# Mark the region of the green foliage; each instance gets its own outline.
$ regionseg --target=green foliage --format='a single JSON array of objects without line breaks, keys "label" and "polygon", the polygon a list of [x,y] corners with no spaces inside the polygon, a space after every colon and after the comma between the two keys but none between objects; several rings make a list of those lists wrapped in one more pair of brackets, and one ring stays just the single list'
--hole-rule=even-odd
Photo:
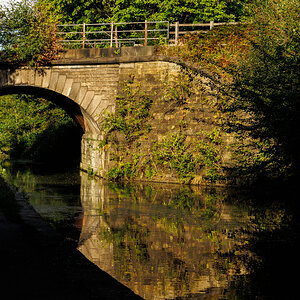
[{"label": "green foliage", "polygon": [[[225,95],[218,104],[223,116],[228,113],[228,118],[222,120],[223,128],[232,134],[236,134],[236,142],[231,149],[236,164],[235,169],[237,177],[242,174],[254,178],[288,176],[299,173],[299,154],[298,147],[300,143],[297,131],[299,124],[299,80],[300,76],[299,53],[300,27],[299,16],[300,6],[299,1],[264,0],[252,2],[252,14],[248,25],[230,26],[216,28],[205,35],[201,34],[186,35],[182,40],[183,45],[179,47],[165,48],[160,49],[161,53],[173,56],[177,56],[182,59],[197,62],[223,79],[225,83],[221,88]],[[231,90],[228,89],[228,82],[234,82],[231,86]],[[207,155],[213,157],[213,153],[208,152]]]},{"label": "green foliage", "polygon": [[124,179],[128,179],[127,180],[132,178],[135,177],[136,173],[136,167],[133,163],[129,162],[123,163],[125,162],[120,162],[118,165],[118,166],[112,168],[108,171],[106,175],[109,180],[116,181]]},{"label": "green foliage", "polygon": [[213,72],[219,76],[223,75],[224,78],[228,80],[229,76],[239,60],[243,60],[242,55],[247,55],[250,42],[249,39],[252,33],[252,28],[247,24],[238,24],[240,25],[228,26],[219,26],[206,33],[193,33],[184,35],[181,40],[181,45],[178,47],[160,47],[159,52],[166,55],[178,57],[183,60],[196,62],[201,64],[201,67]]},{"label": "green foliage", "polygon": [[[220,129],[218,127],[198,133],[195,137],[187,139],[185,114],[189,107],[189,100],[194,92],[195,87],[193,83],[195,75],[190,71],[184,71],[170,81],[164,90],[164,95],[162,98],[165,102],[169,102],[168,108],[171,104],[173,109],[179,109],[182,117],[177,124],[179,131],[170,134],[166,133],[162,139],[151,144],[147,143],[147,147],[141,146],[141,140],[148,140],[148,135],[151,131],[151,127],[147,122],[150,118],[150,112],[152,100],[141,91],[139,87],[135,89],[132,81],[125,82],[124,87],[124,96],[117,99],[117,105],[115,113],[109,113],[103,122],[103,129],[106,130],[106,136],[100,147],[111,147],[113,153],[110,159],[114,161],[114,165],[106,175],[111,180],[117,180],[137,178],[142,178],[153,179],[171,173],[173,177],[178,177],[183,183],[189,183],[198,175],[197,182],[210,180],[215,182],[224,179],[224,172],[221,159],[221,151],[223,146]],[[132,141],[136,140],[135,145]]]},{"label": "green foliage", "polygon": [[7,6],[4,7],[0,6],[0,25],[1,29],[0,34],[0,46],[1,44],[0,60],[15,64],[28,64],[31,66],[38,66],[46,64],[56,57],[60,48],[56,35],[55,27],[52,19],[45,8],[45,7],[35,5],[27,0],[13,1]]},{"label": "green foliage", "polygon": [[193,0],[189,1],[181,0],[165,0],[161,1],[155,0],[136,0],[132,1],[124,0],[78,0],[74,1],[64,0],[39,0],[39,3],[45,5],[60,22],[67,23],[81,23],[112,22],[132,22],[148,20],[150,21],[165,20],[172,22],[178,21],[182,23],[204,22],[208,22],[212,20],[219,21],[232,21],[239,20],[244,16],[247,11],[247,3],[250,1],[230,0]]},{"label": "green foliage", "polygon": [[173,82],[168,82],[170,81],[165,82],[165,87],[164,98],[163,96],[164,101],[176,103],[176,104],[181,105],[186,104],[188,100],[192,93],[191,91],[193,82],[191,72],[190,72],[186,70],[182,70],[176,77]]},{"label": "green foliage", "polygon": [[299,164],[300,158],[298,148],[300,144],[298,130],[299,125],[300,105],[299,99],[300,89],[299,81],[300,75],[300,20],[299,16],[300,6],[299,1],[275,0],[255,1],[252,20],[253,36],[248,56],[243,59],[236,70],[233,90],[238,97],[230,109],[242,110],[251,117],[240,120],[240,126],[236,126],[234,130],[243,135],[248,136],[256,140],[256,149],[260,154],[255,161],[258,166],[261,159],[261,168],[270,173],[271,176],[299,172]]},{"label": "green foliage", "polygon": [[221,157],[218,146],[221,142],[219,130],[213,130],[210,132],[202,133],[202,139],[197,140],[192,143],[186,143],[186,135],[180,132],[166,136],[163,140],[155,143],[152,149],[152,156],[154,161],[159,165],[175,172],[184,182],[188,182],[196,176],[200,172],[205,180],[215,181],[224,179]]},{"label": "green foliage", "polygon": [[173,170],[183,179],[191,178],[195,175],[196,165],[196,161],[192,154],[189,150],[189,145],[185,144],[186,136],[179,133],[167,136],[161,141],[155,143],[152,150],[153,156],[155,161],[159,164],[165,166],[171,170]]},{"label": "green foliage", "polygon": [[[1,120],[0,127],[0,151],[1,159],[10,158],[28,158],[45,161],[49,161],[58,160],[65,155],[75,158],[69,153],[67,154],[69,148],[63,145],[69,140],[68,144],[70,148],[75,147],[74,143],[80,139],[80,135],[71,118],[62,110],[50,102],[43,99],[38,99],[32,96],[18,95],[0,96],[0,116]],[[79,153],[76,151],[72,150],[71,153]],[[62,148],[67,150],[63,152]]]},{"label": "green foliage", "polygon": [[131,82],[125,82],[123,91],[125,96],[117,97],[117,105],[116,112],[108,114],[103,122],[102,127],[108,134],[112,132],[117,131],[123,133],[127,141],[131,142],[139,136],[151,130],[150,126],[147,124],[146,120],[149,118],[150,114],[149,114],[152,102],[151,98],[149,97],[143,92],[138,88],[134,89]]},{"label": "green foliage", "polygon": [[196,158],[198,164],[204,168],[204,174],[205,178],[209,180],[214,181],[220,180],[225,178],[224,173],[222,166],[221,156],[220,151],[218,145],[223,144],[220,135],[220,130],[216,128],[209,132],[204,132],[204,138],[201,140],[195,143],[194,151],[197,153]]}]

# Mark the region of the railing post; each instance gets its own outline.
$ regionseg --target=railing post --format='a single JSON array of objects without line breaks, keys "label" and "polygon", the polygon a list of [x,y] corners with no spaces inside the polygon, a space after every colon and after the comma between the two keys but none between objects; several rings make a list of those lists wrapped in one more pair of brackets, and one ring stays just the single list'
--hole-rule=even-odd
[{"label": "railing post", "polygon": [[115,31],[115,43],[117,49],[118,47],[118,29],[116,25],[115,29],[114,33]]},{"label": "railing post", "polygon": [[170,24],[168,20],[167,25],[167,41],[169,42],[167,42],[169,45],[170,35]]},{"label": "railing post", "polygon": [[179,44],[178,43],[179,35],[179,22],[175,22],[175,45]]},{"label": "railing post", "polygon": [[85,48],[85,44],[86,34],[86,26],[84,22],[83,25],[83,48]]},{"label": "railing post", "polygon": [[214,21],[210,21],[210,29],[211,31],[214,27]]},{"label": "railing post", "polygon": [[147,44],[148,40],[147,42],[148,36],[148,23],[146,19],[145,21],[145,40],[144,45],[147,46]]},{"label": "railing post", "polygon": [[110,44],[110,48],[114,47],[113,46],[113,37],[114,29],[113,22],[111,22],[111,31]]}]

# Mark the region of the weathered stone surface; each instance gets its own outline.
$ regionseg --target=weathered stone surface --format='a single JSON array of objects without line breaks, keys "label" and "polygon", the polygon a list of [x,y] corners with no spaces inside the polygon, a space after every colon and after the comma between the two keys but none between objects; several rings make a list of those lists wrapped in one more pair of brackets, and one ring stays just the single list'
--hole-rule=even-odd
[{"label": "weathered stone surface", "polygon": [[51,69],[42,69],[43,75],[42,87],[44,88],[48,88],[50,84],[51,72],[52,74]]},{"label": "weathered stone surface", "polygon": [[[202,101],[200,93],[195,99],[189,99],[189,109],[184,110],[164,101],[166,89],[166,84],[178,80],[177,76],[181,70],[184,63],[173,61],[169,58],[156,56],[154,47],[126,47],[119,49],[81,49],[65,51],[51,66],[44,67],[37,70],[24,67],[17,69],[11,69],[7,66],[0,65],[0,94],[11,93],[17,87],[28,87],[32,93],[36,89],[38,95],[44,89],[46,97],[53,101],[56,96],[62,98],[56,103],[62,103],[64,108],[71,108],[70,111],[77,119],[80,114],[84,124],[86,133],[82,140],[82,168],[86,170],[91,169],[99,175],[103,175],[110,167],[109,156],[109,149],[99,150],[99,143],[102,139],[101,130],[101,123],[106,112],[114,112],[116,108],[116,99],[118,95],[124,94],[124,82],[133,81],[136,86],[142,87],[143,92],[153,98],[150,124],[152,129],[150,134],[138,141],[149,147],[156,141],[162,140],[164,136],[178,129],[182,120],[188,120],[188,127],[185,131],[186,135],[191,138],[204,128],[209,128],[209,120],[212,116],[213,111]],[[203,75],[200,79],[206,90],[206,100],[217,101],[212,87],[211,75],[201,71]],[[223,160],[231,159],[226,155]]]},{"label": "weathered stone surface", "polygon": [[73,79],[69,78],[67,80],[66,78],[65,84],[63,89],[62,94],[68,97],[70,95],[71,89],[73,83]]},{"label": "weathered stone surface", "polygon": [[60,93],[62,92],[66,81],[67,77],[64,73],[63,75],[59,75],[58,79],[58,83],[56,89],[57,92]]},{"label": "weathered stone surface", "polygon": [[43,81],[43,74],[41,72],[37,71],[35,74],[35,81],[34,85],[37,86],[41,86]]},{"label": "weathered stone surface", "polygon": [[93,91],[88,90],[81,104],[82,107],[87,110],[94,97],[95,92]]},{"label": "weathered stone surface", "polygon": [[81,169],[85,170],[89,173],[103,177],[108,168],[110,157],[109,151],[99,146],[100,143],[103,139],[102,135],[92,134],[84,134],[82,138],[82,153],[81,166],[80,164]]},{"label": "weathered stone surface", "polygon": [[56,71],[57,72],[52,72],[50,79],[49,89],[54,90],[56,89],[58,79],[59,75],[60,74]]}]

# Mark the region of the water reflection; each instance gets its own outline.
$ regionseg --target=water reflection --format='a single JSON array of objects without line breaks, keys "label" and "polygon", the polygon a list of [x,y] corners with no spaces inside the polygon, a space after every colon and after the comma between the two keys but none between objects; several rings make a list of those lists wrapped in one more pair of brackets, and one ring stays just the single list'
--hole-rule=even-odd
[{"label": "water reflection", "polygon": [[251,254],[245,250],[241,252],[241,246],[246,243],[247,237],[254,229],[246,212],[224,202],[223,190],[209,189],[204,191],[198,188],[180,187],[176,185],[129,185],[123,186],[111,184],[106,185],[98,181],[89,180],[86,174],[82,174],[81,191],[81,200],[84,211],[79,246],[79,250],[90,260],[145,299],[172,299],[180,297],[190,297],[199,296],[210,291],[215,300],[216,294],[222,295],[224,290],[228,285],[231,276],[248,273],[245,257],[251,258]]},{"label": "water reflection", "polygon": [[276,189],[263,191],[258,189],[251,194],[235,190],[189,188],[177,185],[155,184],[121,185],[105,183],[91,179],[84,173],[80,177],[78,172],[50,172],[16,164],[5,166],[5,178],[24,192],[35,209],[59,231],[69,238],[78,241],[78,249],[89,259],[145,299],[252,299],[298,299],[298,281],[295,272],[299,263],[298,247],[300,234],[299,217],[300,208],[297,194],[291,189],[280,186]]},{"label": "water reflection", "polygon": [[27,197],[30,203],[40,215],[52,225],[55,229],[71,238],[77,240],[79,235],[78,230],[74,224],[74,220],[82,211],[80,197],[80,177],[77,170],[73,171],[65,171],[51,170],[43,165],[39,164],[35,164],[30,161],[18,160],[20,161],[7,161],[3,168],[3,175],[8,182],[14,186]]}]

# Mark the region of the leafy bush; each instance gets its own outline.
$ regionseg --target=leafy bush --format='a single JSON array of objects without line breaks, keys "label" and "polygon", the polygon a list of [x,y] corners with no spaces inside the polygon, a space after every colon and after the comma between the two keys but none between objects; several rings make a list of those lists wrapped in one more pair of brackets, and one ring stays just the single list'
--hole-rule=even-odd
[{"label": "leafy bush", "polygon": [[[255,1],[253,8],[251,46],[248,53],[237,67],[233,91],[237,97],[232,107],[248,113],[249,118],[241,122],[241,126],[237,129],[240,134],[247,135],[257,140],[256,146],[262,155],[257,156],[262,163],[262,168],[269,171],[275,175],[292,174],[299,171],[299,162],[300,158],[298,148],[300,143],[298,130],[300,119],[300,104],[299,100],[300,90],[299,80],[300,76],[300,15],[300,1],[278,0],[265,0],[263,1]],[[260,162],[256,160],[256,164]]]},{"label": "leafy bush", "polygon": [[0,6],[0,46],[1,44],[0,60],[15,64],[27,64],[31,66],[38,66],[46,64],[55,58],[60,48],[60,45],[56,37],[56,29],[52,19],[47,10],[43,6],[34,4],[27,0],[22,0],[17,2],[10,2],[9,5],[4,7]]},{"label": "leafy bush", "polygon": [[164,165],[177,173],[182,179],[193,177],[195,174],[196,163],[195,159],[189,149],[189,145],[185,144],[186,136],[179,133],[167,136],[161,141],[155,143],[152,150],[154,159],[161,165]]}]

